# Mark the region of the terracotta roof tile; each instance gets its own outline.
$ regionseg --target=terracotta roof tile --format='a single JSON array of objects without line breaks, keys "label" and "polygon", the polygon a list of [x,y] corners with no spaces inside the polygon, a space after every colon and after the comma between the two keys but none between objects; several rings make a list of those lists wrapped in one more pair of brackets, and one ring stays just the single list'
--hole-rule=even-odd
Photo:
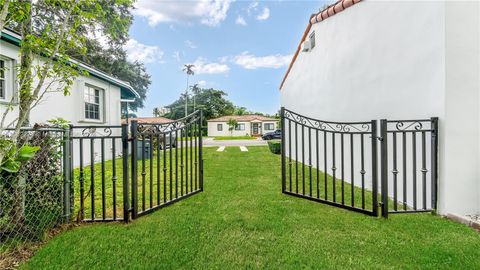
[{"label": "terracotta roof tile", "polygon": [[[129,121],[135,120],[139,123],[147,124],[156,123],[161,124],[175,121],[164,117],[138,117],[136,118],[129,118]],[[122,119],[122,123],[125,123],[125,119]]]},{"label": "terracotta roof tile", "polygon": [[255,120],[260,121],[277,121],[277,119],[273,118],[271,118],[259,115],[240,115],[242,116],[235,115],[232,115],[228,116],[224,116],[217,118],[208,120],[208,122],[227,122],[231,119],[235,119],[238,122],[250,122]]}]

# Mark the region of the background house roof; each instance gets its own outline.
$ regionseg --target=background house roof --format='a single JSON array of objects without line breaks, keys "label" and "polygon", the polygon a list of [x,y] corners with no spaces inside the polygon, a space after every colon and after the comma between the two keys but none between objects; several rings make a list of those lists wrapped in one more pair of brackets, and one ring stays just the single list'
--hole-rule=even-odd
[{"label": "background house roof", "polygon": [[332,16],[363,0],[340,0],[335,3],[330,5],[316,13],[311,15],[309,22],[293,57],[284,76],[279,89],[282,89],[286,79],[288,76],[296,60],[301,49],[302,44],[305,40],[313,24],[318,23]]},{"label": "background house roof", "polygon": [[257,120],[258,121],[277,121],[277,119],[273,118],[271,118],[259,115],[232,115],[228,116],[224,116],[217,118],[208,120],[208,122],[227,122],[231,119],[233,119],[237,121],[238,122],[249,122]]},{"label": "background house roof", "polygon": [[[121,89],[121,98],[124,99],[139,98],[140,96],[133,88],[129,83],[116,78],[90,66],[77,60],[70,58],[69,62],[77,66],[81,69],[86,71],[92,76],[117,86]],[[1,32],[0,39],[5,41],[16,46],[20,46],[21,40],[21,36],[17,33],[9,29],[3,29]]]},{"label": "background house roof", "polygon": [[[138,123],[143,124],[162,124],[167,123],[175,121],[174,120],[163,117],[138,117],[136,118],[129,118],[129,121],[136,120]],[[125,123],[125,119],[122,119],[122,123]]]}]

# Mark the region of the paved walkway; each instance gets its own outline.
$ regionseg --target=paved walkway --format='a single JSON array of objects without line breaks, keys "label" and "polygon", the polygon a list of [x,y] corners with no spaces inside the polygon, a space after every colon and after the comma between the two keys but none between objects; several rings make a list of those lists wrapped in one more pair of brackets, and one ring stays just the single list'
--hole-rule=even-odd
[{"label": "paved walkway", "polygon": [[216,147],[221,146],[248,146],[263,145],[267,145],[267,141],[265,141],[260,138],[258,138],[254,140],[215,140],[212,138],[204,138],[203,142],[203,146],[207,147],[216,146]]}]

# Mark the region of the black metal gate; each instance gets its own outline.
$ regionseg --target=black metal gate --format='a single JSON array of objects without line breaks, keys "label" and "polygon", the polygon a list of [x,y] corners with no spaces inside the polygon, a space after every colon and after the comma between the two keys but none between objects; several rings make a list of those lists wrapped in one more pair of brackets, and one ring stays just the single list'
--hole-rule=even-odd
[{"label": "black metal gate", "polygon": [[[438,161],[438,118],[434,117],[430,119],[416,120],[381,120],[380,128],[382,141],[381,146],[381,169],[382,201],[382,216],[387,218],[389,213],[404,213],[427,212],[435,211],[437,203]],[[391,173],[387,172],[391,167]]]},{"label": "black metal gate", "polygon": [[[282,192],[291,195],[363,213],[368,215],[377,216],[380,205],[382,210],[382,216],[387,217],[389,213],[400,213],[434,211],[436,207],[438,148],[437,140],[438,128],[438,119],[420,120],[380,121],[380,134],[377,133],[377,120],[362,122],[334,122],[315,119],[281,108],[282,145]],[[402,167],[397,166],[398,145],[397,135],[401,133]],[[378,176],[379,168],[381,177],[381,203],[378,202]],[[392,165],[392,178],[389,178],[388,169]],[[400,172],[403,182],[397,181]],[[377,140],[382,145],[377,149]],[[431,179],[427,183],[427,173]],[[430,123],[428,128],[426,123]]]},{"label": "black metal gate", "polygon": [[377,192],[377,152],[376,121],[362,122],[332,122],[319,120],[307,117],[286,109],[282,108],[281,112],[282,142],[282,167],[283,189],[284,193],[344,208],[363,213],[376,216],[378,211]]},{"label": "black metal gate", "polygon": [[127,221],[131,218],[135,218],[190,196],[199,192],[203,191],[203,159],[201,126],[202,122],[202,115],[201,111],[196,112],[182,119],[166,123],[139,123],[133,120],[130,125],[126,124],[111,126],[96,125],[82,126],[71,126],[68,138],[69,142],[65,152],[69,160],[70,170],[69,178],[73,179],[71,204],[75,212],[78,221]]}]

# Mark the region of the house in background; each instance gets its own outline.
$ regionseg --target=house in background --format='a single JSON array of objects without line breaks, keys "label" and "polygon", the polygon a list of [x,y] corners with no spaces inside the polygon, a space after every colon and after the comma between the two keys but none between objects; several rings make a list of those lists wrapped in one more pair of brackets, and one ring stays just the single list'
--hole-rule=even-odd
[{"label": "house in background", "polygon": [[[137,92],[126,82],[113,77],[88,65],[78,62],[72,59],[71,62],[79,67],[79,68],[88,72],[89,76],[80,76],[76,78],[70,91],[70,95],[64,97],[63,92],[55,91],[49,92],[37,106],[30,112],[30,122],[32,125],[36,123],[44,123],[49,120],[60,117],[67,120],[74,125],[119,125],[121,122],[121,102],[130,102],[139,96]],[[0,47],[0,67],[5,68],[0,74],[0,113],[1,115],[13,99],[14,106],[18,105],[18,81],[17,83],[15,68],[20,61],[19,56],[21,37],[17,32],[5,29],[1,32]],[[14,120],[18,114],[16,106],[14,111],[10,112],[6,124]],[[54,89],[58,86],[53,84],[50,89]],[[41,58],[37,56],[36,60],[41,62]],[[49,85],[48,81],[45,85]]]},{"label": "house in background", "polygon": [[[133,121],[137,121],[137,123],[142,124],[163,124],[171,122],[174,122],[174,120],[163,117],[136,117],[134,118],[129,118],[128,120],[129,122]],[[122,119],[122,123],[126,123],[126,119]]]},{"label": "house in background", "polygon": [[282,106],[288,109],[313,118],[331,121],[367,121],[381,119],[422,119],[439,116],[438,210],[440,214],[474,215],[480,212],[480,1],[396,1],[342,0],[324,10],[312,15],[280,88]]},{"label": "house in background", "polygon": [[[273,131],[277,129],[278,123],[277,125],[278,120],[276,119],[258,115],[242,115],[240,116],[234,115],[230,116],[224,116],[217,118],[208,120],[208,136],[216,137],[217,136],[260,136],[267,132]],[[231,118],[237,121],[237,127],[233,131],[229,131],[229,127],[228,122]]]}]

